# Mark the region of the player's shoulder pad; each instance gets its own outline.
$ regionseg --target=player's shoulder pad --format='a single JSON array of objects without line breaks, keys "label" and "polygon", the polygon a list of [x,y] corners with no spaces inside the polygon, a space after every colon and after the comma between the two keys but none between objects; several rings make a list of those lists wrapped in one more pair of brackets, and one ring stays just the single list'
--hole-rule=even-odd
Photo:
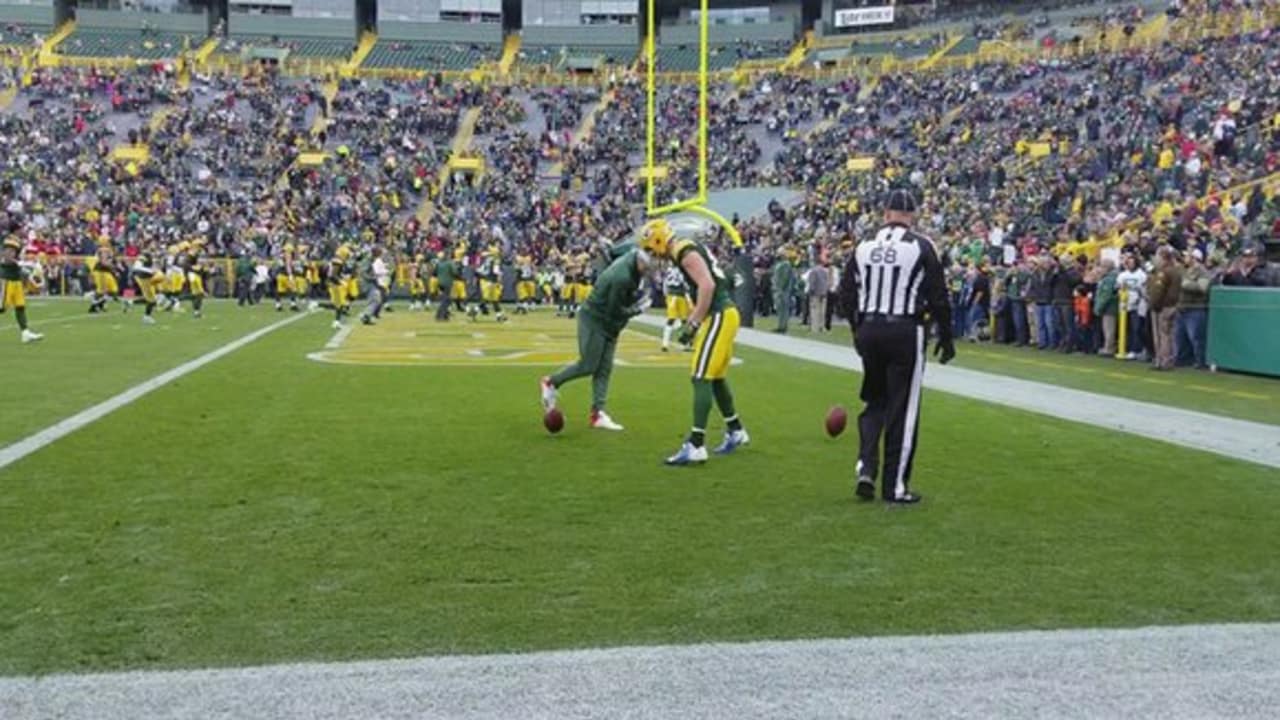
[{"label": "player's shoulder pad", "polygon": [[696,247],[696,243],[692,240],[685,238],[681,239],[676,239],[672,241],[670,256],[678,263],[683,259],[683,256]]}]

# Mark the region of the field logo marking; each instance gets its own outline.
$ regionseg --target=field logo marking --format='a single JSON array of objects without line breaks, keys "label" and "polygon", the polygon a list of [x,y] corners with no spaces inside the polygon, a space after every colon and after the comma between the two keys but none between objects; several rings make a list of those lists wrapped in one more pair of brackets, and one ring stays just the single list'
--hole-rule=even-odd
[{"label": "field logo marking", "polygon": [[147,394],[168,384],[244,347],[265,335],[308,316],[308,314],[299,314],[260,329],[161,374],[21,440],[0,449],[0,470],[44,448],[62,438],[135,401]]},{"label": "field logo marking", "polygon": [[[541,313],[517,319],[505,324],[430,324],[420,316],[399,314],[383,318],[376,326],[348,326],[338,331],[322,349],[307,354],[307,359],[331,364],[404,367],[419,366],[484,367],[557,367],[573,362],[577,356],[576,329],[572,323]],[[690,356],[679,351],[662,353],[657,338],[649,334],[628,330],[619,337],[615,361],[618,367],[688,369]]]}]

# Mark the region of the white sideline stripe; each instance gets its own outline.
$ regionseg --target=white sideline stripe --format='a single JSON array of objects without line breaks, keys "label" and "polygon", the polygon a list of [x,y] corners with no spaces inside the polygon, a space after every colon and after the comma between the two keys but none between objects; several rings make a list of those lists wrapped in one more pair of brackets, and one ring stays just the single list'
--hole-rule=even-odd
[{"label": "white sideline stripe", "polygon": [[[1065,387],[931,363],[925,373],[925,387],[984,402],[997,404],[1134,435],[1280,469],[1280,427],[1162,405],[1083,391]],[[737,338],[737,344],[861,373],[861,362],[850,342],[848,347],[743,328]],[[655,327],[663,325],[661,318],[641,316],[634,320]]]},{"label": "white sideline stripe", "polygon": [[304,318],[307,314],[299,314],[252,332],[232,342],[165,372],[17,442],[0,449],[0,470],[117,410],[133,402],[152,391],[201,368],[233,352],[278,329]]},{"label": "white sideline stripe", "polygon": [[141,672],[0,679],[0,717],[28,720],[222,719],[393,720],[503,718],[571,720],[579,718],[703,718],[735,720],[762,718],[1132,718],[1168,720],[1219,718],[1273,720],[1280,703],[1280,624],[1231,624],[1103,630],[1099,629],[639,647],[323,664],[315,663],[214,670]]},{"label": "white sideline stripe", "polygon": [[355,325],[346,324],[336,332],[330,340],[325,344],[324,349],[329,350],[339,349],[353,330]]}]

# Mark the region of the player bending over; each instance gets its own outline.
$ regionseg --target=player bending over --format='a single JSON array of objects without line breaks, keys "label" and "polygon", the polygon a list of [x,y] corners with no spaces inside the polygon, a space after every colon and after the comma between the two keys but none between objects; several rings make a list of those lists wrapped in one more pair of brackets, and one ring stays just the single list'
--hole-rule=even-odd
[{"label": "player bending over", "polygon": [[694,240],[674,237],[673,230],[664,219],[649,222],[642,231],[641,247],[658,257],[668,259],[679,269],[687,285],[695,294],[695,304],[679,336],[681,343],[692,342],[694,347],[692,366],[693,408],[693,423],[690,434],[677,453],[666,460],[666,464],[679,466],[705,462],[708,456],[705,446],[705,434],[713,400],[725,419],[727,430],[724,440],[714,451],[718,454],[727,454],[749,443],[749,436],[736,413],[733,396],[726,377],[733,353],[733,345],[740,322],[739,314],[731,298],[731,284],[705,246]]},{"label": "player bending over", "polygon": [[[109,242],[100,245],[96,253],[95,263],[91,272],[91,277],[94,289],[91,295],[91,302],[88,313],[96,313],[105,312],[108,301],[121,302],[117,273],[116,260]],[[124,303],[122,307],[127,312],[128,303]]]},{"label": "player bending over", "polygon": [[0,314],[12,308],[20,331],[21,341],[26,344],[44,339],[42,335],[31,330],[28,326],[25,303],[25,284],[29,271],[20,260],[21,242],[16,238],[10,237],[4,241],[3,246],[0,250]]},{"label": "player bending over", "polygon": [[651,300],[646,296],[636,299],[641,283],[652,262],[649,253],[632,247],[621,253],[599,277],[592,291],[580,308],[576,319],[580,359],[551,376],[540,380],[541,397],[544,411],[556,406],[558,388],[573,379],[592,376],[592,404],[589,424],[591,428],[619,431],[624,429],[604,411],[618,337],[630,319],[648,309]]},{"label": "player bending over", "polygon": [[137,258],[131,267],[131,275],[139,296],[143,299],[144,307],[143,324],[152,325],[156,322],[153,314],[158,302],[160,291],[171,287],[167,275],[162,273],[155,265],[150,252],[143,252]]}]

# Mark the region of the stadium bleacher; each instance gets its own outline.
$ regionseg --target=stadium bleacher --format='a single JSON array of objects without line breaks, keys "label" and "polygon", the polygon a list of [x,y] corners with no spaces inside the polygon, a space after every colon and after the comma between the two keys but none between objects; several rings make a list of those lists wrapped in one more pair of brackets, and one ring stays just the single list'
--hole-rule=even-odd
[{"label": "stadium bleacher", "polygon": [[194,35],[170,32],[133,30],[110,28],[78,28],[58,46],[58,51],[65,55],[106,58],[134,58],[144,60],[152,60],[176,57],[186,49],[198,46],[202,38]]},{"label": "stadium bleacher", "polygon": [[495,60],[501,53],[501,46],[486,44],[468,44],[420,41],[395,41],[379,40],[361,67],[376,69],[405,68],[419,70],[462,70],[475,67],[484,62]]},{"label": "stadium bleacher", "polygon": [[351,56],[354,46],[353,40],[339,38],[266,35],[247,35],[243,34],[228,39],[220,45],[218,52],[224,54],[239,54],[246,48],[287,48],[293,56],[329,60],[342,60]]},{"label": "stadium bleacher", "polygon": [[35,36],[46,37],[53,31],[52,26],[40,24],[22,24],[6,23],[0,26],[0,46],[33,46]]}]

